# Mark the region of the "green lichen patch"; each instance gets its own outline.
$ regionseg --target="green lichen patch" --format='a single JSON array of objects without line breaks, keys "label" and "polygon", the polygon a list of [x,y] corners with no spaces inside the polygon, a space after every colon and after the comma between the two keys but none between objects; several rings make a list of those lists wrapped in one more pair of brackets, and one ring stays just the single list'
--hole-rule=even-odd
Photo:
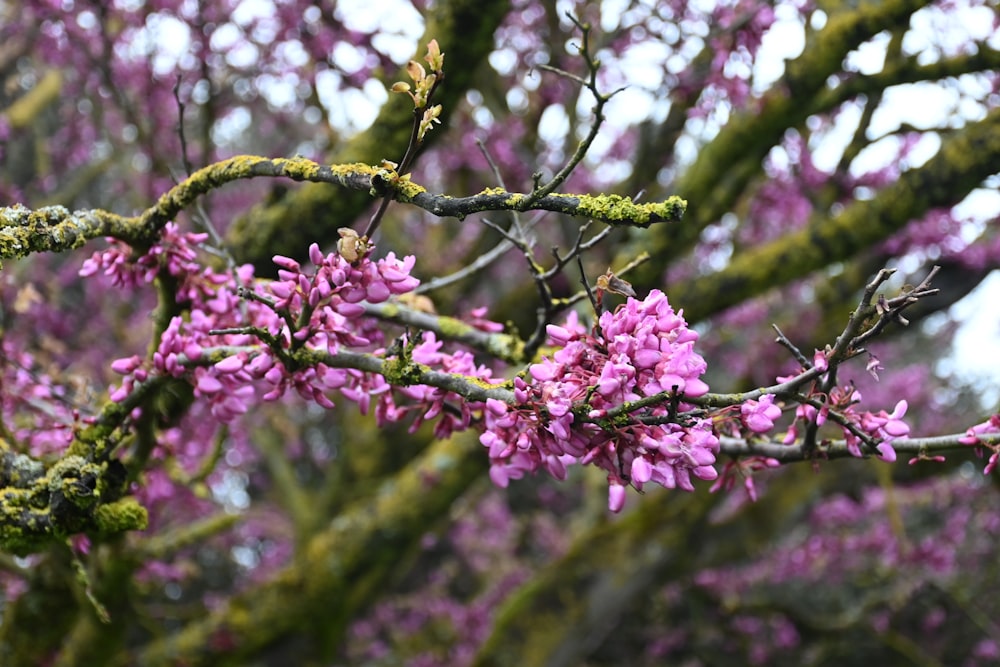
[{"label": "green lichen patch", "polygon": [[[508,207],[513,210],[518,210],[525,197],[523,194],[513,193],[504,201],[504,205]],[[499,193],[503,195],[503,192]]]},{"label": "green lichen patch", "polygon": [[425,188],[410,180],[410,175],[408,174],[397,179],[394,184],[397,193],[405,200],[411,200],[418,195],[427,192]]},{"label": "green lichen patch", "polygon": [[99,506],[94,513],[95,524],[98,532],[107,535],[113,535],[132,530],[145,530],[148,525],[148,511],[132,498],[125,498],[114,502]]},{"label": "green lichen patch", "polygon": [[662,202],[636,204],[628,198],[617,195],[572,195],[578,202],[578,214],[611,223],[624,223],[645,226],[654,222],[679,220],[686,209],[687,202],[679,197],[673,196]]},{"label": "green lichen patch", "polygon": [[96,463],[76,454],[67,454],[45,470],[38,462],[23,461],[25,457],[6,451],[1,455],[5,461],[0,498],[0,550],[17,554],[31,553],[74,534],[87,533],[110,535],[129,530],[143,529],[147,523],[146,511],[134,499],[121,497],[125,492],[127,476],[124,466],[118,461]]},{"label": "green lichen patch", "polygon": [[405,358],[389,358],[384,361],[382,374],[390,385],[397,386],[408,386],[420,384],[423,373],[429,370],[427,367],[415,363]]}]

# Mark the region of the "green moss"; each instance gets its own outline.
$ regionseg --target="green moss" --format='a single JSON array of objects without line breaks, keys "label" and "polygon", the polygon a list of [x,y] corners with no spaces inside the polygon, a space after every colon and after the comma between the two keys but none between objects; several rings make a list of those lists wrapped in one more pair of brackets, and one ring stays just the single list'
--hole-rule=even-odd
[{"label": "green moss", "polygon": [[368,175],[369,177],[375,175],[380,169],[367,164],[354,162],[355,163],[333,164],[329,165],[329,168],[334,175],[341,178],[346,178],[360,173]]},{"label": "green moss", "polygon": [[384,361],[382,373],[388,383],[395,386],[409,386],[420,383],[422,373],[429,370],[428,368],[404,358],[389,358]]},{"label": "green moss", "polygon": [[148,525],[148,511],[132,498],[125,498],[114,502],[98,506],[94,514],[95,523],[99,532],[103,534],[112,535],[131,530],[145,530]]},{"label": "green moss", "polygon": [[40,462],[18,460],[17,466],[8,466],[8,470],[16,470],[16,474],[8,474],[7,486],[0,490],[0,550],[18,554],[31,553],[70,535],[86,532],[112,534],[144,528],[147,522],[146,510],[133,499],[120,499],[125,487],[126,471],[120,462],[96,463],[80,455],[68,454],[42,473]]},{"label": "green moss", "polygon": [[82,509],[92,507],[99,499],[99,488],[98,481],[102,472],[102,466],[89,462],[78,456],[66,456],[53,465],[46,477],[48,481],[47,487],[50,494],[59,494],[75,506]]},{"label": "green moss", "polygon": [[498,358],[503,359],[512,364],[519,365],[526,362],[526,345],[524,340],[514,335],[492,336],[488,350],[490,354]]},{"label": "green moss", "polygon": [[425,188],[411,181],[408,174],[397,179],[393,185],[397,193],[401,196],[401,200],[409,201],[418,195],[426,192]]},{"label": "green moss", "polygon": [[9,458],[6,466],[7,482],[16,487],[21,487],[26,485],[30,481],[36,479],[44,474],[44,466],[39,462],[23,454],[17,454]]},{"label": "green moss", "polygon": [[566,195],[578,199],[579,215],[594,218],[608,222],[624,222],[644,226],[659,220],[679,220],[686,210],[687,202],[675,195],[662,202],[636,204],[628,198],[617,195]]},{"label": "green moss", "polygon": [[505,200],[504,205],[516,210],[524,199],[524,195],[520,194],[510,194],[512,195]]},{"label": "green moss", "polygon": [[289,159],[283,158],[274,159],[274,163],[290,174],[295,174],[296,176],[306,180],[315,178],[320,173],[320,165],[312,161],[301,158],[293,158]]},{"label": "green moss", "polygon": [[456,318],[443,316],[438,318],[438,323],[442,336],[449,338],[457,338],[464,335],[473,329],[470,325]]},{"label": "green moss", "polygon": [[49,206],[31,210],[20,204],[16,204],[10,207],[0,207],[0,257],[9,258],[23,257],[33,252],[62,251],[74,249],[81,246],[90,238],[100,235],[100,225],[110,221],[123,219],[104,212],[92,212],[86,220],[82,220],[63,206]]},{"label": "green moss", "polygon": [[477,386],[485,390],[494,390],[498,388],[504,388],[513,389],[513,381],[507,381],[501,384],[497,384],[474,376],[460,375],[460,377],[466,382]]}]

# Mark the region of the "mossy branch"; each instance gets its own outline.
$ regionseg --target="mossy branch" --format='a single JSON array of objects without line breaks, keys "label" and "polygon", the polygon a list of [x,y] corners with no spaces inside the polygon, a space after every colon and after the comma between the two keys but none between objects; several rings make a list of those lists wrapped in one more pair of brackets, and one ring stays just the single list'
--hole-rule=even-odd
[{"label": "mossy branch", "polygon": [[514,365],[522,365],[532,360],[525,356],[524,343],[519,337],[510,334],[485,332],[457,318],[420,311],[395,302],[376,304],[363,304],[367,315],[386,322],[391,322],[423,331],[434,332],[438,339],[456,341],[487,354],[492,358]]},{"label": "mossy branch", "polygon": [[[137,216],[128,217],[101,210],[71,212],[62,206],[47,207],[33,211],[21,205],[0,208],[0,259],[23,257],[36,252],[57,252],[75,249],[91,239],[109,236],[139,247],[147,246],[154,241],[164,225],[199,197],[230,182],[261,177],[269,177],[330,184],[418,206],[436,215],[463,218],[471,213],[502,210],[521,210],[528,195],[490,188],[472,196],[456,198],[428,193],[425,188],[390,169],[358,163],[342,165],[322,165],[303,158],[269,158],[253,156],[237,156],[208,166],[196,172],[161,196],[156,204]],[[659,222],[680,220],[687,203],[675,196],[658,203],[637,204],[617,195],[553,195],[535,199],[531,208],[585,217],[610,224],[644,226]]]},{"label": "mossy branch", "polygon": [[714,274],[676,285],[671,290],[671,301],[683,306],[689,322],[701,320],[728,307],[836,262],[846,260],[882,241],[931,209],[956,204],[996,170],[1000,146],[1000,109],[994,109],[983,120],[970,124],[944,139],[939,152],[921,167],[903,173],[897,182],[884,188],[872,200],[855,202],[834,217],[818,216],[806,227],[763,246],[752,248],[734,258],[727,267]]},{"label": "mossy branch", "polygon": [[663,266],[674,258],[681,256],[697,243],[704,228],[732,209],[753,178],[760,174],[761,162],[770,150],[779,143],[787,130],[801,126],[809,115],[816,113],[815,98],[824,95],[829,77],[841,71],[843,60],[850,51],[879,32],[907,25],[911,14],[927,4],[927,0],[893,0],[879,3],[867,3],[831,16],[826,26],[812,37],[801,55],[787,65],[785,75],[760,100],[756,107],[731,118],[712,141],[700,150],[695,162],[686,169],[676,186],[677,195],[694,202],[684,226],[661,227],[637,239],[637,243],[651,254],[654,260],[637,271],[631,282],[638,289],[649,289],[660,284]]},{"label": "mossy branch", "polygon": [[41,113],[47,106],[58,99],[62,88],[62,74],[57,70],[49,70],[33,88],[11,104],[2,114],[6,116],[8,124],[12,129],[19,130],[29,126]]},{"label": "mossy branch", "polygon": [[709,520],[712,511],[725,499],[725,494],[710,494],[703,489],[691,495],[657,491],[640,497],[636,510],[614,522],[603,522],[579,534],[565,555],[542,569],[499,607],[490,634],[471,663],[477,667],[519,666],[525,664],[582,665],[618,626],[610,621],[634,612],[636,606],[649,607],[649,590],[659,590],[668,583],[690,582],[692,573],[719,564],[729,564],[770,545],[809,499],[828,492],[839,477],[817,476],[803,466],[769,480],[768,492],[755,503],[747,503],[724,518]]},{"label": "mossy branch", "polygon": [[[570,665],[583,663],[588,655],[616,626],[607,620],[622,614],[670,573],[687,572],[699,562],[700,551],[691,548],[709,523],[705,518],[721,498],[702,491],[692,494],[657,493],[646,496],[636,511],[613,523],[602,523],[579,536],[566,555],[543,569],[524,586],[506,599],[498,611],[490,636],[482,645],[472,663],[476,667],[503,667],[527,664],[548,665]],[[592,565],[596,562],[603,564],[597,571]]]},{"label": "mossy branch", "polygon": [[141,650],[127,663],[151,666],[183,664],[191,666],[244,664],[243,658],[281,637],[301,632],[304,624],[320,615],[329,620],[332,600],[336,600],[334,619],[323,630],[335,646],[355,613],[381,591],[368,580],[368,596],[351,595],[358,580],[378,568],[384,579],[390,577],[394,568],[379,565],[396,561],[461,494],[484,473],[489,461],[467,437],[458,436],[433,443],[418,459],[383,484],[373,495],[352,505],[334,519],[327,528],[314,537],[297,560],[265,582],[236,597],[204,619],[195,621],[170,637],[155,640]]},{"label": "mossy branch", "polygon": [[[275,253],[302,259],[310,242],[336,238],[338,228],[351,225],[371,202],[363,193],[339,193],[311,184],[285,195],[276,201],[261,204],[236,221],[228,233],[227,243],[237,261],[253,263],[261,276],[273,270],[270,259]],[[447,83],[434,96],[443,109],[440,119],[443,126],[447,126],[449,116],[458,108],[468,89],[481,84],[481,68],[494,48],[494,33],[512,7],[509,0],[497,0],[485,3],[478,0],[443,0],[428,11],[422,44],[432,37],[436,38],[450,62],[463,64],[448,73]],[[384,159],[398,161],[406,149],[411,132],[412,102],[404,95],[392,95],[382,107],[377,118],[369,129],[350,140],[330,158],[330,162],[343,163],[359,162],[378,163]],[[446,132],[431,132],[423,144],[423,150],[446,136]],[[385,84],[405,78],[404,71],[387,74]],[[420,54],[415,54],[412,59],[419,60]],[[293,218],[298,224],[287,224]]]},{"label": "mossy branch", "polygon": [[26,456],[5,448],[0,451],[0,468],[3,472],[0,491],[0,550],[16,554],[31,553],[73,534],[84,532],[107,535],[146,528],[147,512],[134,499],[122,497],[125,491],[126,473],[120,462],[94,463],[80,456],[66,455],[47,468]]}]

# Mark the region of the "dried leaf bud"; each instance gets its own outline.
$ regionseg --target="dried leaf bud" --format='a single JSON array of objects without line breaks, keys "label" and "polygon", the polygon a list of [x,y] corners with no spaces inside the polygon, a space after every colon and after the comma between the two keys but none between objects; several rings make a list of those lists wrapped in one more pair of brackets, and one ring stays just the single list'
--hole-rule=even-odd
[{"label": "dried leaf bud", "polygon": [[630,283],[614,275],[609,268],[606,273],[598,277],[596,283],[597,289],[603,291],[621,295],[623,296],[636,298],[636,294]]},{"label": "dried leaf bud", "polygon": [[338,240],[337,245],[338,254],[352,264],[358,261],[367,252],[368,248],[367,237],[359,237],[356,231],[350,228],[339,228],[338,232],[341,238]]}]

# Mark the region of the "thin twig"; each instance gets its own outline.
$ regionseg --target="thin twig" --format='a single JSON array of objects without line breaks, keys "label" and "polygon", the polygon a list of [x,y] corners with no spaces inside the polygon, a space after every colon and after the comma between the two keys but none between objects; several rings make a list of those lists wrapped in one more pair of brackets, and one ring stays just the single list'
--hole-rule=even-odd
[{"label": "thin twig", "polygon": [[776,342],[780,344],[788,350],[803,368],[810,368],[812,363],[801,351],[798,347],[794,345],[780,329],[776,323],[771,325],[777,334]]},{"label": "thin twig", "polygon": [[180,96],[180,86],[182,78],[179,73],[176,77],[173,93],[178,109],[178,121],[177,130],[180,142],[182,161],[187,177],[190,177],[193,172],[193,168],[188,157],[187,145],[184,122],[184,118],[185,106]]},{"label": "thin twig", "polygon": [[569,176],[583,160],[598,134],[599,130],[605,119],[604,109],[608,101],[624,88],[605,94],[600,92],[597,81],[597,75],[600,63],[590,53],[590,44],[589,40],[591,25],[581,22],[571,14],[566,14],[582,34],[579,50],[588,70],[589,75],[587,79],[553,68],[554,72],[578,83],[590,91],[595,98],[594,119],[588,134],[578,145],[570,159],[552,179],[543,185],[540,184],[540,177],[536,179],[534,189],[522,202],[520,210],[530,209],[537,200],[554,192]]},{"label": "thin twig", "polygon": [[580,273],[580,279],[586,295],[589,299],[596,315],[600,316],[599,305],[587,277],[582,259],[582,255],[577,255],[576,259]]},{"label": "thin twig", "polygon": [[[487,267],[514,247],[513,243],[505,237],[502,241],[485,253],[481,255],[467,265],[446,276],[437,277],[423,283],[414,290],[414,294],[424,294],[447,286],[470,277]],[[540,212],[525,225],[525,232],[530,231],[548,212]],[[524,242],[531,243],[531,239],[526,237]]]},{"label": "thin twig", "polygon": [[[484,158],[487,162],[493,174],[498,186],[506,190],[506,185],[498,166],[492,157],[489,151],[482,140],[477,137],[476,144]],[[517,232],[520,238],[525,242],[531,244],[526,235],[520,219],[520,212],[515,210],[512,213],[513,226],[517,228]]]}]

